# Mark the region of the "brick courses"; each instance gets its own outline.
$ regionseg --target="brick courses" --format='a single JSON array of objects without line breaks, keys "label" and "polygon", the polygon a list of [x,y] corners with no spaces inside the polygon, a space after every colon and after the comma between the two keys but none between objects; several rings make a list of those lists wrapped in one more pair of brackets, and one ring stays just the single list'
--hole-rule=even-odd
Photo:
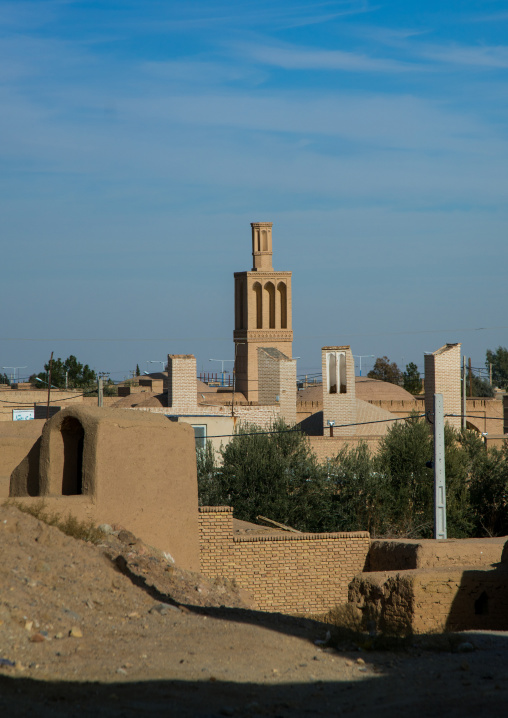
[{"label": "brick courses", "polygon": [[251,594],[258,609],[286,613],[323,613],[336,605],[347,601],[348,586],[355,575],[363,570],[370,545],[370,538],[368,532],[314,534],[308,533],[297,534],[283,533],[246,537],[233,535],[233,513],[231,507],[201,507],[199,511],[201,564],[201,572],[212,578],[219,577],[235,581],[238,586]]},{"label": "brick courses", "polygon": [[[356,420],[356,397],[354,359],[349,346],[331,346],[322,348],[323,405],[323,435],[330,436],[329,420],[335,421],[336,425],[333,431],[334,436],[351,436],[357,433],[355,426],[339,426],[343,424],[354,424]],[[335,386],[335,392],[331,393],[327,371],[327,364],[330,356],[338,362],[343,355],[345,362],[345,389],[343,393],[340,386]],[[339,382],[339,369],[337,369],[336,381]]]},{"label": "brick courses", "polygon": [[461,427],[461,376],[460,357],[461,343],[447,344],[430,354],[426,354],[424,358],[425,368],[425,411],[429,414],[433,413],[434,394],[438,393],[443,395],[444,414],[455,414],[455,416],[447,416],[444,420],[459,431]]}]

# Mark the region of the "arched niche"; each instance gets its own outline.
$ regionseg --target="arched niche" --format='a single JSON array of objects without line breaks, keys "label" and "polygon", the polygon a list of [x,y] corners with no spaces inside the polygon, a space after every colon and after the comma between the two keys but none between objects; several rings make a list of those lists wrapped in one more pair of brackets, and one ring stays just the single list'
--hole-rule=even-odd
[{"label": "arched niche", "polygon": [[271,282],[267,282],[265,285],[265,291],[267,296],[268,302],[268,326],[271,330],[275,328],[275,285]]},{"label": "arched niche", "polygon": [[268,243],[267,232],[265,229],[261,230],[261,251],[265,251],[264,252],[268,251]]},{"label": "arched niche", "polygon": [[280,316],[280,328],[285,329],[287,328],[287,285],[283,282],[279,282],[277,288],[279,298]]},{"label": "arched niche", "polygon": [[343,394],[347,393],[347,383],[346,360],[345,352],[327,352],[326,357],[327,390],[329,394],[335,394],[339,393]]},{"label": "arched niche", "polygon": [[243,279],[237,279],[235,285],[235,329],[244,329],[246,325],[245,310],[245,291]]},{"label": "arched niche", "polygon": [[263,326],[262,307],[262,288],[260,283],[256,282],[253,286],[253,291],[255,296],[256,318],[256,328],[260,330]]},{"label": "arched niche", "polygon": [[83,460],[84,438],[84,430],[79,420],[73,417],[67,417],[61,422],[60,430],[63,452],[63,460],[61,464],[61,491],[62,495],[79,495],[83,493]]}]

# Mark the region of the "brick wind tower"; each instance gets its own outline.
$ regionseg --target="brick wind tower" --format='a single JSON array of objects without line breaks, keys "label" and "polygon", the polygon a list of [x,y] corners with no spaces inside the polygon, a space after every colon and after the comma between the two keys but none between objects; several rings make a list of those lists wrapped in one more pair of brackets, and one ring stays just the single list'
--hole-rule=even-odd
[{"label": "brick wind tower", "polygon": [[251,223],[253,266],[251,271],[238,272],[234,273],[235,283],[235,325],[234,334],[236,365],[236,389],[245,395],[248,401],[259,401],[258,348],[276,348],[291,360],[293,337],[291,311],[291,272],[275,272],[272,266],[272,222],[257,222]]}]

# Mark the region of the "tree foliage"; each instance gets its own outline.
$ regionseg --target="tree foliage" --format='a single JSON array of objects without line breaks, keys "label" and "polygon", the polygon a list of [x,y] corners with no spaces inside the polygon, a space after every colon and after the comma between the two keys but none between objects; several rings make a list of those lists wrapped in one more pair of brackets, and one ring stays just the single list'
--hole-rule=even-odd
[{"label": "tree foliage", "polygon": [[[217,463],[211,444],[197,453],[200,503],[212,505],[232,505],[237,518],[253,522],[260,514],[305,531],[345,531],[368,530],[372,536],[426,538],[433,536],[434,476],[429,464],[433,459],[433,431],[423,418],[415,415],[406,420],[394,422],[381,442],[377,454],[373,454],[366,444],[342,448],[336,457],[321,466],[310,451],[306,437],[280,422],[271,427],[275,433],[262,432],[258,427],[244,426],[221,452],[222,466]],[[508,534],[508,443],[502,451],[487,451],[484,443],[473,431],[459,433],[445,424],[445,458],[448,536],[457,537]]]},{"label": "tree foliage", "polygon": [[471,396],[476,397],[495,397],[495,391],[487,380],[477,376],[472,372],[468,371],[466,379],[466,395],[470,396],[470,386],[472,390]]},{"label": "tree foliage", "polygon": [[469,461],[469,467],[470,483],[469,488],[471,505],[474,509],[472,517],[474,524],[474,535],[503,536],[508,534],[508,441],[501,450],[494,448],[488,451],[485,445],[478,435],[470,431],[464,433],[461,438],[461,442]]},{"label": "tree foliage", "polygon": [[233,506],[236,518],[254,522],[259,514],[301,530],[312,531],[325,530],[329,497],[325,473],[310,450],[306,436],[281,421],[276,421],[271,428],[271,433],[267,433],[252,425],[243,425],[236,436],[221,450],[222,466],[216,467],[211,446],[198,456],[198,472],[201,501],[212,500],[215,505],[225,504]]},{"label": "tree foliage", "polygon": [[508,389],[508,348],[499,346],[495,351],[487,350],[486,355],[486,366],[488,369],[491,362],[492,364],[492,380],[494,385],[502,389]]},{"label": "tree foliage", "polygon": [[[59,358],[52,361],[51,370],[51,385],[58,388],[66,388],[66,379],[68,389],[77,388],[88,388],[94,386],[97,380],[96,373],[88,365],[80,363],[74,355],[71,355],[63,361]],[[36,380],[37,378],[47,384],[49,373],[49,362],[44,365],[45,372],[30,376],[30,382],[35,385],[41,385]]]},{"label": "tree foliage", "polygon": [[1,373],[0,376],[0,384],[5,384],[10,385],[10,380],[6,373]]},{"label": "tree foliage", "polygon": [[422,389],[422,381],[420,373],[416,364],[411,362],[406,365],[406,369],[403,373],[403,388],[407,391],[412,394],[419,394]]},{"label": "tree foliage", "polygon": [[368,373],[368,377],[371,378],[399,385],[402,383],[403,374],[395,362],[391,362],[386,356],[376,358],[373,369]]}]

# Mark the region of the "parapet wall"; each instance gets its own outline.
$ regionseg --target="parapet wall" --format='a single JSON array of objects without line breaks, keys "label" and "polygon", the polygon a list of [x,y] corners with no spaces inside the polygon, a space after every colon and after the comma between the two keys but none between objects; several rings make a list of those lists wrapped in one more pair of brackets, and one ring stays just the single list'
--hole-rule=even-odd
[{"label": "parapet wall", "polygon": [[348,587],[354,576],[363,570],[370,545],[369,532],[333,533],[280,533],[269,535],[235,537],[233,533],[233,510],[229,507],[201,507],[199,515],[201,572],[211,578],[218,577],[235,581],[238,586],[250,593],[258,609],[286,613],[323,613],[336,605],[347,601]]}]

